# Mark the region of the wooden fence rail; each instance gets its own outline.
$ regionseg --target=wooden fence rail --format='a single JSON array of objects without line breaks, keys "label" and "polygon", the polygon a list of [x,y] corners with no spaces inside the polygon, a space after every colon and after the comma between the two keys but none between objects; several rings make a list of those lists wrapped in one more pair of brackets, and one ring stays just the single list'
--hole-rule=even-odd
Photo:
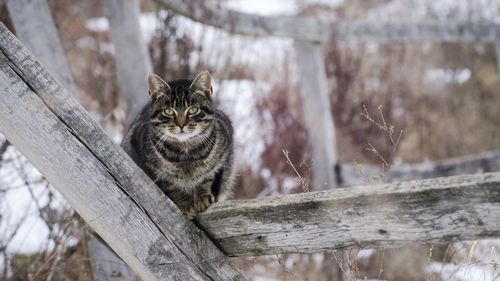
[{"label": "wooden fence rail", "polygon": [[328,42],[332,40],[348,40],[378,42],[416,42],[420,41],[435,42],[495,42],[496,38],[500,37],[500,24],[484,22],[398,22],[346,21],[324,22],[311,17],[287,16],[262,16],[235,11],[218,7],[205,1],[189,0],[155,0],[165,8],[196,21],[222,29],[232,33],[253,36],[270,36],[287,37],[299,41],[322,42]]},{"label": "wooden fence rail", "polygon": [[322,252],[332,249],[340,249],[353,246],[359,247],[396,246],[417,242],[442,242],[500,237],[500,173],[482,174],[346,188],[243,201],[237,200],[219,203],[198,217],[198,222],[222,249],[227,254],[232,256]]}]

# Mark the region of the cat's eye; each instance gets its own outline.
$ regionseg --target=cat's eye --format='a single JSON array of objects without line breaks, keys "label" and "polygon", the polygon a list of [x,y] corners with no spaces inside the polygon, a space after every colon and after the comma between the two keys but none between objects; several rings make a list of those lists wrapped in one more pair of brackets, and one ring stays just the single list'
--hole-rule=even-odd
[{"label": "cat's eye", "polygon": [[164,110],[163,113],[168,116],[172,116],[176,113],[175,112],[173,109],[170,108],[168,108]]},{"label": "cat's eye", "polygon": [[200,110],[198,107],[192,107],[188,109],[188,114],[193,115],[197,114]]}]

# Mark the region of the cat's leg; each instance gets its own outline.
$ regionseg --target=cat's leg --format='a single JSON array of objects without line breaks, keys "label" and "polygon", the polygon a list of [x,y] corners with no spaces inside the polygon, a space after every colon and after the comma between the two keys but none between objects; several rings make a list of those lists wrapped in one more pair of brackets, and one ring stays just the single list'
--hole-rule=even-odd
[{"label": "cat's leg", "polygon": [[215,198],[213,194],[212,193],[211,188],[213,183],[213,179],[208,179],[201,184],[201,185],[196,188],[193,194],[193,206],[196,211],[197,212],[201,212],[208,208],[211,204],[215,202]]},{"label": "cat's leg", "polygon": [[193,196],[182,191],[178,190],[172,190],[167,192],[168,195],[171,199],[178,207],[189,220],[193,219],[197,212],[193,204],[194,200]]},{"label": "cat's leg", "polygon": [[[214,186],[211,188],[216,196],[217,202],[223,201],[232,196],[233,194],[233,188],[236,175],[234,167],[234,157],[231,153],[227,158],[224,166],[216,175],[216,180],[218,176],[221,179],[214,181]],[[216,194],[215,190],[219,190]]]}]

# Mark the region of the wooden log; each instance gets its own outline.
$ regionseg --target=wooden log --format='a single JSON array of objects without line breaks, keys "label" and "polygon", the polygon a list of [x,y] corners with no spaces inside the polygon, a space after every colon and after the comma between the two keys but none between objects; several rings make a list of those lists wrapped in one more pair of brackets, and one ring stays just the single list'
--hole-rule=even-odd
[{"label": "wooden log", "polygon": [[129,0],[125,1],[117,0],[105,0],[103,2],[107,18],[109,19],[110,25],[110,32],[113,43],[115,47],[115,54],[118,84],[122,94],[126,99],[128,110],[128,121],[132,120],[140,111],[148,101],[147,86],[147,80],[148,74],[152,72],[152,68],[149,55],[141,34],[139,19],[140,13],[139,2],[136,0]]},{"label": "wooden log", "polygon": [[68,90],[76,95],[76,88],[67,63],[51,13],[46,0],[6,0],[6,5],[15,28],[16,35],[30,51],[41,61],[51,74],[58,81]]},{"label": "wooden log", "polygon": [[331,111],[328,86],[322,48],[320,44],[302,41],[295,41],[294,46],[298,72],[300,77],[300,93],[304,122],[307,128],[312,128],[307,130],[308,134],[309,147],[312,157],[312,187],[316,190],[320,190],[337,186],[335,172],[335,166],[338,160],[337,155],[335,127]]},{"label": "wooden log", "polygon": [[319,252],[350,247],[392,247],[414,242],[435,243],[500,237],[500,173],[488,173],[486,174],[459,176],[445,178],[346,188],[243,201],[238,200],[223,202],[214,206],[198,217],[199,223],[229,256]]},{"label": "wooden log", "polygon": [[1,53],[0,76],[0,132],[27,157],[67,200],[84,219],[143,280],[245,280],[233,266],[230,260],[191,222],[185,219],[177,208],[134,163],[122,149],[115,145],[112,141],[69,93],[61,87],[4,25],[0,23],[0,49]]}]

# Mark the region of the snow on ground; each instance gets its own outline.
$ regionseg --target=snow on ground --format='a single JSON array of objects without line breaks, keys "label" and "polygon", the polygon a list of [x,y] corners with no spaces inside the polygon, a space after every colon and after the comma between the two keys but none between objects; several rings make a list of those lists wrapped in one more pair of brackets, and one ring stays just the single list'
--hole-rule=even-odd
[{"label": "snow on ground", "polygon": [[495,281],[500,280],[500,267],[498,266],[500,263],[500,239],[492,239],[490,240],[482,240],[471,242],[456,243],[451,247],[456,251],[458,258],[463,260],[456,262],[443,263],[437,262],[431,262],[427,269],[429,273],[439,274],[443,280],[452,281]]},{"label": "snow on ground", "polygon": [[[203,45],[203,51],[200,58],[198,53],[193,53],[191,60],[193,64],[199,60],[217,69],[224,69],[227,65],[226,57],[232,65],[244,65],[250,68],[264,70],[256,74],[257,78],[265,80],[265,78],[276,80],[282,78],[283,68],[283,64],[288,56],[292,46],[292,40],[283,38],[266,37],[262,38],[255,38],[246,36],[232,35],[226,32],[191,20],[182,16],[178,16],[174,18],[174,23],[177,27],[177,37],[187,36],[199,44]],[[149,43],[157,31],[162,28],[164,18],[169,13],[163,10],[158,13],[144,13],[140,15],[141,34],[145,44]],[[97,18],[91,18],[86,21],[85,25],[87,29],[96,32],[107,32],[109,29],[109,22],[107,18],[101,17]],[[78,46],[95,49],[100,48],[104,51],[114,53],[114,47],[106,45],[100,46],[90,38],[82,38],[77,41]]]},{"label": "snow on ground", "polygon": [[[46,206],[49,202],[49,190],[44,182],[40,182],[41,176],[37,170],[29,164],[25,158],[11,145],[4,155],[4,160],[0,169],[0,189],[6,191],[0,194],[0,212],[1,216],[0,225],[0,240],[5,242],[14,230],[18,229],[17,233],[9,244],[6,250],[9,254],[16,253],[32,253],[47,249],[51,249],[54,245],[47,244],[49,231],[45,223],[39,216],[39,208]],[[51,208],[59,209],[67,206],[62,198],[56,193],[49,203]],[[25,182],[31,182],[28,188]]]},{"label": "snow on ground", "polygon": [[283,0],[254,0],[250,1],[246,0],[230,0],[224,3],[227,8],[235,10],[242,12],[261,15],[265,16],[278,15],[294,15],[298,13],[299,7],[297,1]]},{"label": "snow on ground", "polygon": [[288,15],[289,16],[298,14],[302,5],[317,4],[327,5],[332,6],[337,6],[345,2],[342,0],[272,0],[230,0],[223,3],[227,8],[241,12],[260,15],[265,16]]},{"label": "snow on ground", "polygon": [[423,80],[424,89],[424,93],[428,95],[443,95],[447,94],[447,91],[442,91],[446,86],[451,85],[458,85],[463,84],[471,78],[472,74],[471,70],[467,68],[459,68],[455,69],[447,68],[432,68],[424,71]]},{"label": "snow on ground", "polygon": [[269,85],[265,83],[258,83],[254,81],[246,80],[224,80],[222,81],[214,81],[214,96],[221,109],[229,115],[232,121],[235,130],[234,134],[237,158],[240,161],[239,165],[247,165],[256,171],[260,166],[260,156],[264,148],[264,138],[268,130],[258,123],[259,117],[255,105],[258,97],[269,90]]},{"label": "snow on ground", "polygon": [[431,69],[427,70],[424,74],[424,82],[427,83],[453,84],[462,84],[468,81],[471,77],[471,73],[470,69],[466,68],[459,69],[441,68],[437,68],[435,69]]}]

